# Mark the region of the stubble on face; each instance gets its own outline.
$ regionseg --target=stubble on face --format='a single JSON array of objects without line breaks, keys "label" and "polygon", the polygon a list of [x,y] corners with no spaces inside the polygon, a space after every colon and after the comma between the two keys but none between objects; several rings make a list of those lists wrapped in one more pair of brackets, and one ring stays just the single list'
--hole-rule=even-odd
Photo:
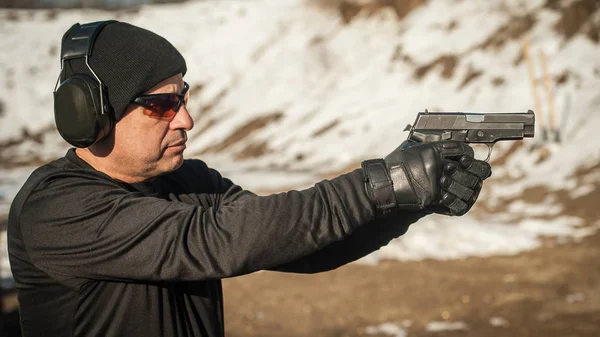
[{"label": "stubble on face", "polygon": [[[157,120],[152,120],[143,114],[143,108],[137,108],[130,113],[134,118],[129,122],[119,125],[121,121],[115,126],[116,140],[115,152],[119,154],[120,161],[135,175],[146,178],[150,178],[165,173],[172,171],[180,167],[183,162],[183,153],[185,149],[185,143],[187,140],[187,136],[184,130],[169,130],[169,121]],[[117,128],[123,128],[119,131]]]}]

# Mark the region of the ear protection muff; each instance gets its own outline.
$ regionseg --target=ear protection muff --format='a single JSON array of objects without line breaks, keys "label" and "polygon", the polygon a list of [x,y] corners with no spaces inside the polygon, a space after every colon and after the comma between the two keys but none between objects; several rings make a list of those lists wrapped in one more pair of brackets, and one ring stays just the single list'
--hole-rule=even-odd
[{"label": "ear protection muff", "polygon": [[[56,126],[62,138],[73,146],[82,148],[90,146],[107,135],[110,131],[114,123],[114,116],[107,98],[107,91],[100,79],[93,70],[88,62],[96,36],[106,25],[118,21],[112,20],[88,23],[82,25],[78,23],[72,26],[63,37],[61,51],[61,71],[54,92],[54,113]],[[93,77],[86,74],[72,74],[59,84],[62,75],[65,70],[65,63],[78,58],[84,58],[87,67]]]}]

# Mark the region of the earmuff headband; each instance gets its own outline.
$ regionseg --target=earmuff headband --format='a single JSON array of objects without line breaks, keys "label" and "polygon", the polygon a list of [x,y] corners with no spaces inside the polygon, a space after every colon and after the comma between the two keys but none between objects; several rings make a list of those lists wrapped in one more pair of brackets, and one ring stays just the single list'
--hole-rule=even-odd
[{"label": "earmuff headband", "polygon": [[100,21],[83,24],[76,23],[70,28],[62,42],[61,51],[61,70],[54,91],[56,91],[64,66],[65,61],[72,59],[84,57],[88,68],[95,77],[99,83],[100,90],[102,95],[102,82],[90,66],[88,62],[88,59],[92,52],[93,44],[100,31],[108,24],[118,22],[115,20],[107,20],[105,21]]},{"label": "earmuff headband", "polygon": [[118,22],[115,20],[108,20],[106,21],[101,21],[89,23],[81,25],[78,23],[74,24],[69,30],[68,35],[63,44],[61,51],[61,59],[62,61],[80,57],[89,56],[91,55],[93,44],[97,35],[104,26],[111,23]]}]

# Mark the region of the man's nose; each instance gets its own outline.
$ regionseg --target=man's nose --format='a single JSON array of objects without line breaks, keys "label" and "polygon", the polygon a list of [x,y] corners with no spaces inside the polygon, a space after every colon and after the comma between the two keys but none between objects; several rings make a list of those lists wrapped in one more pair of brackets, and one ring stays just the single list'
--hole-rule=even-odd
[{"label": "man's nose", "polygon": [[170,124],[171,129],[182,129],[188,131],[192,129],[194,125],[194,122],[185,105],[182,105],[181,107]]}]

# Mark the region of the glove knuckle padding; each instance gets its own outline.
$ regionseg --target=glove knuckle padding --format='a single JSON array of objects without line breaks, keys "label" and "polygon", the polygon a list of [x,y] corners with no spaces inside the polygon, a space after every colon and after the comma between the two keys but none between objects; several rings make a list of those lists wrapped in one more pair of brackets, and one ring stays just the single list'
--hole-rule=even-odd
[{"label": "glove knuckle padding", "polygon": [[443,189],[449,192],[458,197],[458,198],[466,201],[471,199],[475,192],[474,190],[461,184],[455,180],[450,178],[450,182],[448,187],[443,187]]},{"label": "glove knuckle padding", "polygon": [[478,160],[474,160],[473,162],[467,170],[471,173],[475,175],[482,180],[484,180],[488,178],[491,174],[491,167],[487,162]]},{"label": "glove knuckle padding", "polygon": [[466,213],[470,208],[470,205],[458,198],[456,198],[448,207],[453,215],[462,215]]},{"label": "glove knuckle padding", "polygon": [[447,191],[443,191],[441,201],[439,205],[442,207],[435,207],[438,212],[443,214],[450,215],[461,215],[467,212],[472,205],[460,199],[454,195]]},{"label": "glove knuckle padding", "polygon": [[480,178],[477,176],[467,171],[456,169],[450,176],[452,179],[465,186],[469,188],[473,188],[474,187],[480,182]]}]

